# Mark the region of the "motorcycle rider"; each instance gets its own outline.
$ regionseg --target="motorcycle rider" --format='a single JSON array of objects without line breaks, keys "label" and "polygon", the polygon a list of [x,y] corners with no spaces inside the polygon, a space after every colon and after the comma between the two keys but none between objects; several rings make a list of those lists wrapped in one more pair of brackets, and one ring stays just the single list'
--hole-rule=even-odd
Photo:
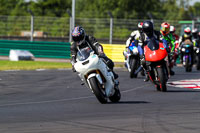
[{"label": "motorcycle rider", "polygon": [[192,31],[192,39],[194,43],[194,47],[198,47],[199,45],[200,39],[198,35],[198,29],[196,28],[195,27]]},{"label": "motorcycle rider", "polygon": [[175,59],[174,63],[175,63],[174,65],[176,65],[176,60],[177,60],[178,56],[179,40],[179,36],[175,33],[176,29],[175,27],[171,25],[170,28],[170,32],[175,38],[175,57],[174,61]]},{"label": "motorcycle rider", "polygon": [[[125,65],[127,61],[127,56],[126,56],[127,54],[128,48],[131,44],[133,40],[135,44],[138,48],[138,51],[140,55],[140,60],[141,58],[141,54],[143,50],[143,44],[146,39],[147,36],[144,34],[142,28],[143,22],[139,22],[137,26],[138,26],[138,29],[132,32],[129,38],[127,39],[126,44],[126,48],[124,52],[123,53],[125,57]],[[144,75],[144,72],[142,72],[142,75]]]},{"label": "motorcycle rider", "polygon": [[181,46],[184,41],[188,39],[192,42],[192,36],[190,27],[186,27],[184,30],[184,34],[179,38],[179,46]]},{"label": "motorcycle rider", "polygon": [[192,39],[194,47],[193,46],[194,54],[194,62],[197,62],[196,58],[197,60],[196,56],[197,57],[199,58],[199,57],[196,52],[197,52],[197,48],[199,48],[200,40],[199,36],[198,35],[198,29],[196,28],[195,27],[192,31]]},{"label": "motorcycle rider", "polygon": [[[142,46],[143,48],[143,44],[146,39],[146,36],[143,32],[142,28],[143,22],[139,22],[138,25],[138,30],[133,31],[128,39],[127,38],[126,45],[126,49],[124,53],[125,55],[126,53],[128,49],[128,48],[132,42],[132,41],[137,40],[138,40],[136,45],[138,45],[138,50],[140,54],[141,52],[140,53]],[[125,63],[127,59],[125,57]]]},{"label": "motorcycle rider", "polygon": [[[143,31],[147,37],[145,41],[144,42],[143,46],[144,46],[149,42],[147,41],[163,41],[163,43],[166,49],[167,47],[167,41],[163,39],[161,40],[159,39],[161,39],[160,36],[160,32],[155,30],[154,29],[153,23],[150,21],[145,21],[144,20],[143,25],[142,27]],[[147,70],[146,65],[144,53],[144,49],[142,49],[141,56],[141,63],[144,69]],[[149,80],[149,77],[146,72],[146,76],[147,75],[145,80],[144,80],[145,82]]]},{"label": "motorcycle rider", "polygon": [[95,54],[96,54],[101,58],[102,58],[113,73],[114,74],[114,78],[117,79],[118,77],[118,75],[114,72],[113,67],[114,69],[114,62],[106,56],[103,50],[103,49],[102,45],[98,43],[95,37],[88,35],[86,35],[85,30],[80,26],[76,26],[72,32],[72,40],[73,40],[70,50],[71,48],[71,54],[72,58],[71,61],[72,65],[72,69],[75,73],[74,64],[76,61],[76,56],[79,49],[84,49],[82,48],[88,47],[92,48],[93,51],[94,49]]},{"label": "motorcycle rider", "polygon": [[176,32],[176,28],[175,27],[171,25],[170,28],[170,32],[175,38],[175,50],[178,49],[179,45],[179,36],[174,32]]},{"label": "motorcycle rider", "polygon": [[[174,57],[175,47],[175,36],[174,38],[173,34],[170,33],[170,24],[166,22],[163,22],[161,25],[160,31],[161,35],[161,37],[167,41],[168,43],[169,50],[168,53],[168,59],[170,65],[172,61],[172,59],[173,55]],[[174,75],[175,73],[172,69],[173,66],[169,65],[170,73],[170,75]]]},{"label": "motorcycle rider", "polygon": [[[193,43],[192,38],[191,30],[190,27],[186,27],[184,30],[184,34],[179,38],[179,49],[181,49],[183,42],[186,40],[188,40]],[[183,59],[182,61],[183,58],[183,55],[181,50],[180,51],[180,62],[183,63]],[[193,57],[192,59],[192,64],[193,62]]]}]

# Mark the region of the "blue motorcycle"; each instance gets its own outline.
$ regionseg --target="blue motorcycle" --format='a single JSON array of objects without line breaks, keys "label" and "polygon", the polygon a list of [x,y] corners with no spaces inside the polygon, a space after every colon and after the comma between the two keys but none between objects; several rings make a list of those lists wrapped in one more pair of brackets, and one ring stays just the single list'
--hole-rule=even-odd
[{"label": "blue motorcycle", "polygon": [[137,78],[138,72],[136,72],[140,66],[140,61],[138,49],[136,41],[132,41],[132,42],[128,48],[127,51],[124,51],[124,55],[126,59],[125,66],[128,70],[130,74],[130,78]]}]

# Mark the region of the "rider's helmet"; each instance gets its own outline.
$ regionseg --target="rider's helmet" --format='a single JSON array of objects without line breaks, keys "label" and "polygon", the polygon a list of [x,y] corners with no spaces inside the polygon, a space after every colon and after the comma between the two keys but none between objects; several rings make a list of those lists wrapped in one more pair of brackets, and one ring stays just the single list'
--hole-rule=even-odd
[{"label": "rider's helmet", "polygon": [[85,38],[86,34],[85,36],[85,31],[81,26],[77,26],[77,28],[76,26],[72,32],[72,37],[73,41],[77,43],[79,45],[83,44],[85,42]]},{"label": "rider's helmet", "polygon": [[138,24],[138,28],[139,32],[143,32],[142,31],[143,22],[139,22]]},{"label": "rider's helmet", "polygon": [[171,34],[175,33],[176,30],[174,26],[170,26],[170,33],[173,33]]},{"label": "rider's helmet", "polygon": [[143,24],[142,28],[144,33],[149,37],[153,36],[153,32],[154,28],[153,23],[150,21],[144,21]]},{"label": "rider's helmet", "polygon": [[170,33],[170,24],[166,22],[163,22],[161,25],[160,31],[163,36],[164,34],[164,36]]},{"label": "rider's helmet", "polygon": [[191,31],[190,27],[186,27],[184,30],[184,38],[186,38],[186,39],[191,37]]},{"label": "rider's helmet", "polygon": [[197,38],[198,34],[198,29],[196,28],[195,27],[192,31],[192,36],[195,38]]}]

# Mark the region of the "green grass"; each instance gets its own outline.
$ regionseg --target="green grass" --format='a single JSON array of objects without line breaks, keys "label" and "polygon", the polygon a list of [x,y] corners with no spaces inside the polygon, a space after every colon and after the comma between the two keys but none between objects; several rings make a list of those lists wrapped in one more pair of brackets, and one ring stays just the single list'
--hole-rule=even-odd
[{"label": "green grass", "polygon": [[0,63],[0,70],[28,70],[43,69],[58,69],[71,68],[71,63],[57,62],[51,62],[35,61],[9,61],[1,60]]},{"label": "green grass", "polygon": [[[71,68],[71,63],[67,62],[54,62],[38,61],[13,61],[1,60],[0,63],[0,71],[5,70],[27,70],[44,69],[62,69]],[[124,66],[123,63],[115,63],[115,67],[122,67]]]}]

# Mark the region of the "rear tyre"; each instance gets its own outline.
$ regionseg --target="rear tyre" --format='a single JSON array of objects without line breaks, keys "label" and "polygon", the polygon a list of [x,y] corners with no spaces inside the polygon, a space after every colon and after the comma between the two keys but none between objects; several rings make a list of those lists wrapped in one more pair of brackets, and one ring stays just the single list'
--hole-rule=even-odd
[{"label": "rear tyre", "polygon": [[157,91],[161,91],[161,89],[159,85],[156,85],[156,87]]},{"label": "rear tyre", "polygon": [[198,54],[197,57],[197,62],[196,66],[197,70],[200,70],[200,54]]},{"label": "rear tyre", "polygon": [[[158,67],[157,70],[158,74],[159,84],[160,91],[165,92],[167,91],[166,82],[167,79],[165,79],[166,77],[164,70],[164,68],[162,67]],[[157,89],[158,91],[158,87],[157,85]]]},{"label": "rear tyre", "polygon": [[138,64],[138,63],[136,59],[135,58],[131,58],[130,61],[130,70],[131,68],[130,74],[130,78],[137,78],[137,74],[134,74],[138,67],[137,68]]},{"label": "rear tyre", "polygon": [[102,88],[100,84],[97,80],[96,77],[91,77],[89,80],[91,86],[94,93],[96,97],[99,101],[99,102],[103,104],[106,103],[107,103],[107,98],[105,94],[105,92]]},{"label": "rear tyre", "polygon": [[109,97],[109,98],[111,102],[115,102],[116,103],[117,101],[118,103],[121,98],[121,94],[119,89],[118,88],[117,86],[115,89],[115,92],[113,96]]}]

